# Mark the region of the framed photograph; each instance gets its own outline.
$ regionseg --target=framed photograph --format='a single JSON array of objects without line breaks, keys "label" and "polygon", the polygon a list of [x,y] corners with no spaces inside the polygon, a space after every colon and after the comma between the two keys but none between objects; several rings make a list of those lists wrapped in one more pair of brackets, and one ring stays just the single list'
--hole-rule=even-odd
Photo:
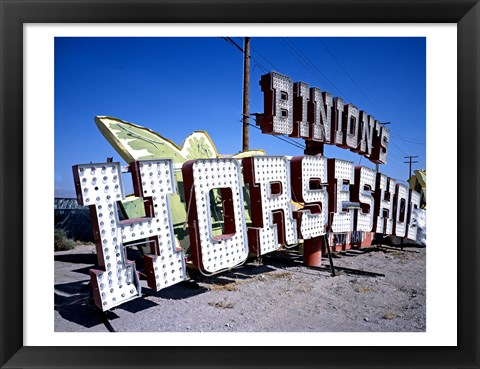
[{"label": "framed photograph", "polygon": [[[376,367],[380,368],[479,367],[478,245],[479,93],[480,6],[477,1],[317,1],[204,2],[132,1],[43,1],[27,2],[0,0],[1,17],[0,62],[0,140],[0,264],[0,367],[87,368],[114,367],[150,368],[243,367]],[[412,178],[412,162],[429,169],[426,309],[416,302],[417,290],[409,288],[410,305],[394,308],[395,300],[379,302],[386,308],[382,323],[388,328],[374,328],[368,315],[357,317],[361,324],[325,331],[302,324],[298,330],[282,324],[277,331],[240,328],[240,318],[216,322],[217,327],[202,331],[199,325],[153,329],[154,323],[169,318],[168,314],[152,317],[152,296],[157,292],[166,303],[174,294],[154,291],[138,304],[126,306],[131,325],[120,334],[108,320],[116,313],[108,310],[130,300],[122,293],[101,294],[103,271],[108,269],[110,255],[100,242],[111,241],[96,236],[97,249],[92,243],[81,256],[83,261],[73,261],[68,253],[55,255],[56,266],[63,262],[68,270],[55,270],[51,248],[54,238],[52,223],[62,183],[77,187],[75,197],[80,205],[91,205],[87,190],[98,190],[95,176],[87,189],[81,179],[84,164],[92,171],[110,156],[119,154],[128,164],[145,142],[182,159],[179,165],[174,159],[162,180],[173,180],[175,164],[183,174],[181,205],[186,208],[185,237],[200,218],[189,213],[196,175],[183,162],[212,153],[228,162],[227,151],[235,157],[241,133],[224,136],[221,120],[229,121],[218,106],[229,104],[226,88],[234,82],[226,79],[222,63],[208,62],[216,53],[209,41],[229,49],[235,57],[246,53],[245,35],[254,40],[250,68],[253,102],[246,114],[239,105],[238,127],[248,114],[262,133],[285,129],[256,112],[269,105],[256,106],[276,78],[297,99],[295,105],[282,105],[282,117],[298,116],[301,80],[310,84],[310,101],[319,80],[336,96],[332,103],[339,112],[342,99],[360,106],[345,105],[345,137],[337,146],[354,152],[352,169],[374,173],[383,161],[381,144],[395,134],[403,145],[394,147],[410,164],[397,163],[397,169]],[[109,92],[124,90],[149,100],[151,106],[171,105],[176,112],[153,111],[144,115],[148,120],[160,115],[170,123],[164,137],[117,118],[102,116]],[[346,71],[383,63],[401,66],[402,73],[390,79],[391,89],[404,89],[403,94],[413,101],[371,98],[369,92]],[[155,86],[144,91],[124,79],[134,53],[142,53],[144,62],[130,77],[138,76],[139,85],[153,69],[162,52],[145,53],[149,49],[162,48],[176,54],[158,64],[168,72],[162,80],[170,93],[159,93]],[[149,287],[163,283],[155,272],[155,259],[140,272],[124,263],[125,270],[118,271],[118,279],[135,280],[131,293],[141,295],[140,274]],[[412,135],[390,129],[380,106],[391,105],[407,120],[414,109],[427,118],[419,123],[409,122]],[[299,154],[283,153],[274,145],[261,147],[252,155],[284,155],[323,154],[323,149],[288,135],[283,144],[296,145]],[[104,324],[90,324],[82,309],[75,309],[78,289],[92,290],[90,302]],[[372,108],[380,121],[370,123],[380,139],[368,145],[368,132],[351,144],[348,137],[368,126],[362,101]],[[187,260],[204,274],[223,270],[189,244]],[[424,317],[405,328],[393,327],[399,311],[417,303]],[[327,70],[326,56],[339,72],[337,76],[325,75],[302,51],[314,47],[323,48],[323,70]],[[173,120],[181,113],[191,122],[199,112],[199,126],[212,134],[197,132],[189,136]],[[274,72],[290,59],[309,72],[313,81],[301,74],[288,76]],[[199,65],[188,76],[207,74],[191,86],[175,75],[191,65],[188,58],[195,58]],[[148,121],[136,121],[133,109],[145,109],[136,95],[136,105],[122,106],[133,122],[151,129]],[[207,303],[230,318],[234,303],[224,300]],[[340,75],[355,86],[357,97],[350,101],[339,80]],[[244,204],[244,198],[229,191],[211,195]],[[400,180],[395,199],[400,205],[400,188],[405,188],[405,206],[411,184]],[[216,240],[227,239],[227,221],[222,217]],[[131,172],[134,179],[143,175],[140,166],[120,167],[116,169]],[[339,270],[382,276],[371,271],[350,269],[339,261]],[[345,251],[345,242],[332,236],[333,250]],[[136,228],[131,227],[126,243],[134,246]],[[387,75],[379,70],[372,76],[384,85]],[[407,150],[410,144],[422,146],[420,156]],[[178,242],[176,252],[186,249],[176,233],[171,242]],[[286,184],[270,187],[270,193],[281,193]],[[137,210],[121,205],[124,218]],[[218,84],[218,91],[201,89],[209,83]],[[109,178],[105,174],[103,188],[108,199]],[[297,280],[297,292],[312,290]],[[139,179],[134,191],[148,193]],[[148,250],[161,256],[161,246],[156,244]],[[297,138],[307,137],[298,121]],[[85,128],[77,121],[91,119],[91,127]],[[199,313],[185,306],[180,315]],[[183,276],[173,271],[163,282]],[[393,169],[385,174],[395,179],[401,176]],[[359,286],[356,291],[367,296],[370,289]],[[166,206],[151,196],[151,206]],[[166,230],[178,224],[165,218]],[[184,99],[185,112],[173,102]],[[101,218],[98,207],[87,215]],[[345,53],[337,60],[333,46]],[[254,164],[240,155],[244,167]],[[58,170],[60,163],[69,169],[68,174]],[[227,219],[228,208],[224,202],[221,210]],[[207,218],[215,219],[211,205]],[[166,100],[155,105],[154,96]],[[82,279],[69,279],[72,271]],[[100,265],[102,270],[92,270],[91,264]],[[111,69],[114,58],[123,59]],[[357,242],[351,232],[349,242]],[[355,222],[361,212],[355,209]],[[414,259],[402,258],[404,264]]]}]

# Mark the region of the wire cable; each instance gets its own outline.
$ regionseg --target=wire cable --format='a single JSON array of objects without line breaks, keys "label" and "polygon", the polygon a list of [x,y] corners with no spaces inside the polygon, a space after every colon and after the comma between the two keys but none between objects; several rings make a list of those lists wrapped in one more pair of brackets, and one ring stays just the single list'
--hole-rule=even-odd
[{"label": "wire cable", "polygon": [[[220,37],[237,49],[242,52],[243,55],[244,51],[242,47],[235,42],[232,38],[228,37]],[[254,66],[254,68],[257,67],[263,71],[263,73],[267,73],[268,71],[268,69],[266,68],[253,57],[250,54],[250,59],[253,60]]]},{"label": "wire cable", "polygon": [[[285,140],[289,142],[293,145],[298,147],[304,150],[306,149],[306,147],[302,145],[290,137],[286,135],[281,135]],[[256,123],[256,119],[255,116],[253,116],[253,119]],[[256,126],[254,126],[255,128],[260,130],[260,128]],[[275,137],[279,137],[279,135],[272,135]]]},{"label": "wire cable", "polygon": [[282,46],[299,61],[301,65],[303,65],[306,70],[316,79],[320,81],[324,85],[328,85],[331,92],[335,93],[336,95],[346,97],[345,95],[338,90],[334,84],[329,81],[323,73],[319,71],[311,61],[297,48],[285,38],[280,38],[279,41]]},{"label": "wire cable", "polygon": [[379,113],[385,117],[386,117],[386,115],[369,97],[363,90],[356,82],[340,62],[330,50],[322,40],[323,39],[319,38],[317,39],[320,43],[330,55],[332,58],[342,70],[345,74],[351,81],[354,85],[357,88]]},{"label": "wire cable", "polygon": [[[271,136],[282,141],[287,143],[291,145],[301,149],[305,151],[306,147],[300,144],[289,137],[285,135],[269,135]],[[258,130],[261,130],[261,128],[256,126],[256,125],[250,123],[246,123],[250,126]],[[243,123],[243,121],[241,120],[239,121]]]}]

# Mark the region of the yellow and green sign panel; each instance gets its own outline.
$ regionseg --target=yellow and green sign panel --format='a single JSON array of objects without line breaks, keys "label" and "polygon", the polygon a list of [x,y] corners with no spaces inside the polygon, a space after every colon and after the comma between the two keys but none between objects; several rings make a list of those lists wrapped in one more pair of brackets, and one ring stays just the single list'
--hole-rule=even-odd
[{"label": "yellow and green sign panel", "polygon": [[[181,170],[182,164],[189,160],[218,158],[220,156],[210,136],[204,131],[196,131],[186,138],[181,147],[154,131],[119,119],[107,116],[96,116],[95,122],[101,133],[124,160],[128,163],[143,159],[172,159],[174,167],[174,177],[178,190],[170,198],[170,202],[174,232],[179,241],[182,248],[188,253],[190,243],[186,226],[187,210],[188,206],[185,202],[183,187],[183,179]],[[143,204],[143,199],[131,195],[121,202],[122,211],[127,219],[145,217],[145,210]],[[212,218],[213,234],[218,235],[222,233],[223,221],[223,215],[220,194],[214,191],[211,197]],[[258,155],[265,155],[264,150],[251,150],[247,152],[242,152],[232,156],[237,159]],[[247,225],[250,225],[250,211],[248,194],[244,189],[245,210]]]}]

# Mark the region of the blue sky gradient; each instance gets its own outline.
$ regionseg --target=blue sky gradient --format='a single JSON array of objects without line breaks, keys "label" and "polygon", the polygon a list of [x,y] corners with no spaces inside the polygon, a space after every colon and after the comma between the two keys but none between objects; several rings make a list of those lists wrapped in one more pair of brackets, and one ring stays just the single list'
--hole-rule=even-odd
[{"label": "blue sky gradient", "polygon": [[[243,57],[241,51],[220,37],[197,38],[163,37],[140,38],[82,37],[56,37],[55,45],[55,196],[75,196],[71,167],[76,164],[105,161],[108,156],[125,164],[96,127],[94,120],[95,115],[108,115],[149,128],[180,145],[189,134],[196,130],[207,130],[221,154],[233,154],[241,151]],[[259,84],[260,76],[273,70],[289,76],[294,81],[302,81],[340,97],[372,115],[381,122],[390,122],[391,134],[387,165],[380,165],[380,172],[402,181],[408,178],[408,164],[404,164],[404,156],[417,155],[413,169],[426,169],[426,39],[418,37],[267,38],[251,37],[251,69],[250,112],[263,112],[263,96]],[[250,149],[263,149],[270,155],[303,155],[302,149],[250,128]],[[369,160],[347,150],[325,145],[325,157],[343,159],[374,168]],[[243,37],[231,37],[237,44],[243,47]],[[295,139],[299,144],[304,145],[304,140]]]}]

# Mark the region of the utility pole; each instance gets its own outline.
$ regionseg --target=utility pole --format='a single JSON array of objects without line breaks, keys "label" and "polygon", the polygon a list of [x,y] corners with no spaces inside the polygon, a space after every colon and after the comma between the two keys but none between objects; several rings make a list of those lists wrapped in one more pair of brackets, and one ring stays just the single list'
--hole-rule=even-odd
[{"label": "utility pole", "polygon": [[412,161],[413,158],[418,158],[418,156],[406,156],[403,158],[408,159],[410,160],[403,163],[408,163],[409,165],[409,174],[408,181],[411,178],[412,174],[412,163],[418,163],[418,161]]},{"label": "utility pole", "polygon": [[243,126],[242,147],[242,151],[246,151],[249,150],[249,96],[250,74],[250,37],[244,37],[244,61],[243,96]]}]

